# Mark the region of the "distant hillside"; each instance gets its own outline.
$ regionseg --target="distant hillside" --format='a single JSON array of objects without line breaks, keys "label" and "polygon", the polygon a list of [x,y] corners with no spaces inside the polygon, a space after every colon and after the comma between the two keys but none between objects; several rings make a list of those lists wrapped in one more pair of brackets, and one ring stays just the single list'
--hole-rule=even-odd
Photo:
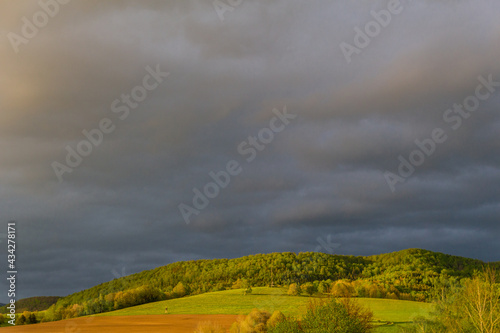
[{"label": "distant hillside", "polygon": [[397,272],[402,270],[419,271],[430,271],[441,274],[446,274],[452,276],[470,276],[475,270],[480,269],[485,265],[490,265],[494,267],[495,263],[487,264],[479,260],[444,254],[421,249],[409,249],[401,251],[385,254],[371,256],[367,258],[374,261],[373,266],[383,268],[386,272]]},{"label": "distant hillside", "polygon": [[[53,319],[58,319],[104,312],[155,301],[234,288],[246,286],[287,286],[292,283],[303,285],[312,284],[314,290],[333,292],[334,287],[338,289],[337,293],[347,292],[355,296],[430,301],[440,288],[459,283],[462,278],[471,277],[473,273],[487,265],[498,268],[498,263],[489,264],[478,260],[438,253],[420,249],[410,249],[392,253],[370,256],[349,256],[310,252],[296,254],[289,252],[252,255],[234,259],[219,259],[178,262],[113,280],[59,299],[56,304],[49,309],[48,314]],[[334,281],[346,281],[340,284]]]},{"label": "distant hillside", "polygon": [[[33,297],[21,299],[16,301],[16,312],[19,313],[26,311],[42,311],[48,309],[51,305],[55,304],[62,297],[52,296],[40,296],[38,297]],[[5,305],[0,308],[0,313],[7,313],[8,311]]]}]

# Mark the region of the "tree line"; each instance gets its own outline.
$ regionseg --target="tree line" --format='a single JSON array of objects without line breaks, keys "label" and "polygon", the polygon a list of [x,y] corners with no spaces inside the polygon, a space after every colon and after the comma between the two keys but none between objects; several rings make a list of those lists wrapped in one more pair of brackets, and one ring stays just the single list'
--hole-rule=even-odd
[{"label": "tree line", "polygon": [[150,302],[228,289],[240,284],[251,290],[250,286],[280,286],[288,288],[289,293],[309,295],[320,293],[340,297],[347,296],[404,299],[422,301],[431,301],[437,298],[442,289],[455,287],[461,284],[464,279],[472,277],[475,271],[480,271],[485,266],[498,268],[498,263],[487,264],[482,261],[417,249],[410,249],[402,251],[374,256],[345,256],[313,252],[295,253],[290,252],[252,255],[234,259],[219,259],[178,262],[113,280],[60,299],[47,310],[44,321],[56,320],[110,311]]}]

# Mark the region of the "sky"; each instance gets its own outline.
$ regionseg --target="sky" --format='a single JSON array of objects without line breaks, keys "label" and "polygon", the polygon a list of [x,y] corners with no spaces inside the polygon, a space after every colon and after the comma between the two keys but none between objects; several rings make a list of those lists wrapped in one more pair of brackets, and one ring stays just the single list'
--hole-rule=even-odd
[{"label": "sky", "polygon": [[[256,253],[317,251],[353,255],[371,255],[411,248],[420,248],[489,261],[499,261],[500,171],[500,59],[500,3],[496,1],[397,0],[381,1],[216,0],[136,1],[25,0],[0,2],[0,237],[3,256],[0,267],[7,272],[7,222],[16,220],[16,297],[70,294],[119,277],[177,261],[210,258],[233,258]],[[0,302],[7,302],[7,282],[2,280]]]}]

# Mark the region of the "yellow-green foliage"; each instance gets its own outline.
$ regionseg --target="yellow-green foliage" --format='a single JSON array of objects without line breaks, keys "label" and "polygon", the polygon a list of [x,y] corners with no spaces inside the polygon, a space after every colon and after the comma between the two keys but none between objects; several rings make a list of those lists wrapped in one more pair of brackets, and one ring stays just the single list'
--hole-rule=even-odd
[{"label": "yellow-green foliage", "polygon": [[172,291],[174,295],[176,295],[178,297],[182,297],[186,295],[186,289],[182,282],[179,282],[173,289]]},{"label": "yellow-green foliage", "polygon": [[288,295],[292,296],[296,296],[300,295],[301,290],[299,286],[295,283],[291,283],[288,290]]},{"label": "yellow-green foliage", "polygon": [[339,280],[333,283],[332,282],[331,292],[334,297],[349,297],[353,295],[354,293],[354,289],[349,281]]},{"label": "yellow-green foliage", "polygon": [[193,332],[196,333],[226,333],[226,331],[220,324],[212,322],[203,322],[198,324],[197,329]]},{"label": "yellow-green foliage", "polygon": [[[90,315],[156,301],[209,292],[226,290],[232,287],[236,288],[247,289],[246,294],[260,286],[270,285],[283,287],[292,285],[291,295],[298,295],[302,292],[299,287],[295,289],[294,283],[300,282],[306,286],[304,293],[309,295],[328,292],[337,295],[349,294],[359,297],[396,298],[410,300],[431,300],[437,297],[441,288],[458,283],[462,278],[471,277],[475,270],[482,270],[485,263],[477,260],[451,256],[419,249],[410,249],[384,255],[365,257],[343,256],[308,252],[295,254],[290,252],[280,253],[260,254],[233,259],[200,260],[173,263],[169,265],[119,278],[62,298],[49,311],[45,320],[57,320],[78,315]],[[339,285],[332,291],[332,281],[344,280],[344,285]],[[6,313],[7,308],[3,307],[0,312]],[[73,308],[74,303],[81,306],[83,310],[79,307]],[[314,288],[309,287],[312,282]]]},{"label": "yellow-green foliage", "polygon": [[446,328],[446,332],[465,332],[496,333],[500,332],[500,290],[499,279],[496,272],[490,269],[488,269],[471,279],[465,280],[462,286],[445,294],[438,302],[437,311],[438,314],[436,319]]},{"label": "yellow-green foliage", "polygon": [[269,329],[273,327],[278,323],[286,320],[286,318],[282,312],[277,310],[276,309],[267,322],[267,326],[268,328]]},{"label": "yellow-green foliage", "polygon": [[267,311],[260,311],[257,309],[253,309],[244,319],[240,317],[237,322],[232,325],[230,333],[263,333],[267,332],[267,323],[271,316]]}]

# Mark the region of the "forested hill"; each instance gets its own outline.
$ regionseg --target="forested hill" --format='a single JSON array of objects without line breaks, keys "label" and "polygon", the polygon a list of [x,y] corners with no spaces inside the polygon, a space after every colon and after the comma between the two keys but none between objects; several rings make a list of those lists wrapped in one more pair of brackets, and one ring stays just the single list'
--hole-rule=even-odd
[{"label": "forested hill", "polygon": [[[19,313],[26,311],[42,311],[48,309],[52,305],[56,303],[61,297],[53,296],[41,296],[37,297],[32,297],[28,298],[20,299],[16,301],[16,311]],[[0,308],[0,313],[9,313],[5,305]]]},{"label": "forested hill", "polygon": [[287,286],[293,283],[300,285],[313,284],[313,290],[324,292],[329,292],[343,280],[344,289],[355,296],[372,297],[386,297],[424,301],[432,298],[435,290],[445,285],[455,283],[488,265],[498,268],[498,263],[485,263],[479,260],[454,256],[418,249],[409,249],[397,252],[372,256],[357,256],[335,255],[314,252],[298,253],[289,252],[252,255],[234,259],[219,259],[178,262],[113,280],[62,298],[50,309],[49,314],[57,319],[112,310],[159,300],[247,286]]},{"label": "forested hill", "polygon": [[[374,263],[370,266],[378,267],[385,270],[386,272],[391,271],[409,270],[412,271],[430,271],[441,274],[447,274],[453,276],[469,276],[475,270],[480,269],[487,264],[479,260],[444,254],[442,253],[419,249],[408,249],[403,251],[365,257]],[[494,266],[495,263],[487,263]]]}]

